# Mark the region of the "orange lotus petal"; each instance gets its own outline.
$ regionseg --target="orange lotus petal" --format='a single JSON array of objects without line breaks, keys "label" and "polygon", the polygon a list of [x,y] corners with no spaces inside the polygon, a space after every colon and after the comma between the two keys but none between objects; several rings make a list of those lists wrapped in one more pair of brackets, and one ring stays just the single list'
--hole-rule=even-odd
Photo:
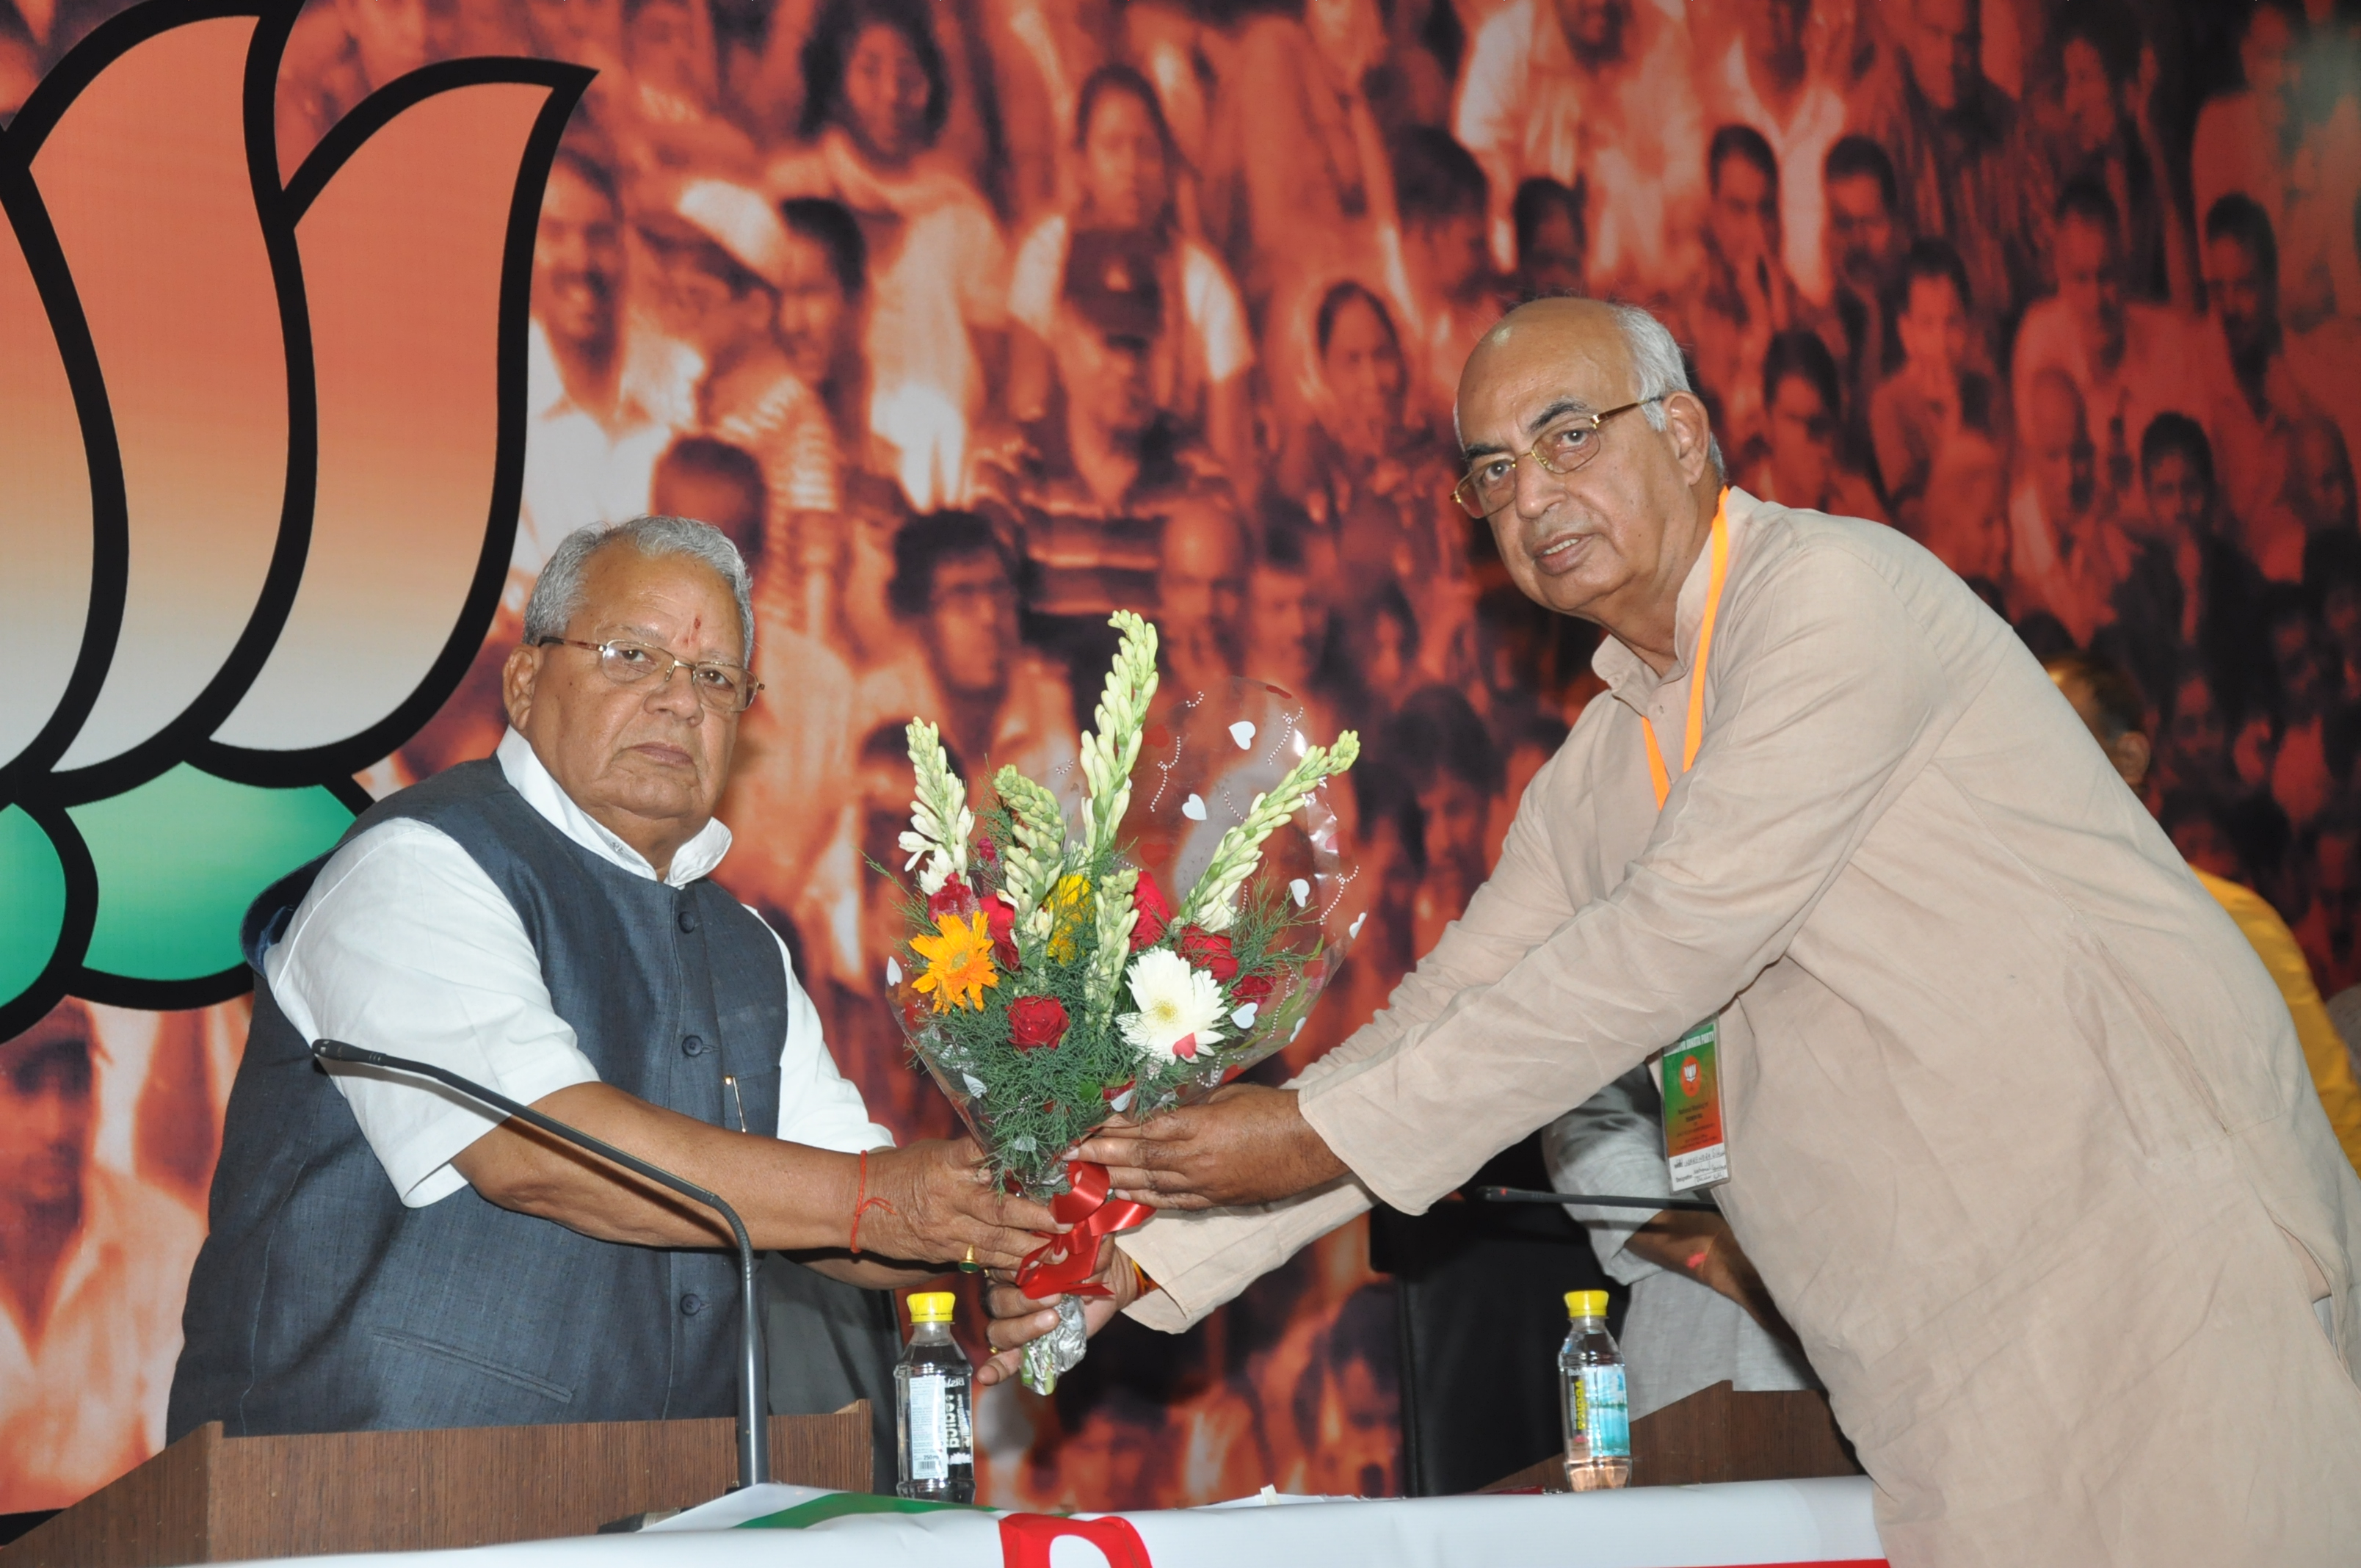
[{"label": "orange lotus petal", "polygon": [[12,230],[0,226],[0,620],[16,629],[20,643],[9,701],[0,704],[0,767],[5,766],[42,732],[56,713],[82,647],[93,594],[93,541],[92,485],[80,422],[64,365],[30,269]]},{"label": "orange lotus petal", "polygon": [[[308,749],[354,738],[382,723],[418,689],[454,636],[484,557],[501,425],[498,403],[501,287],[511,219],[528,140],[552,93],[544,82],[491,82],[457,86],[413,103],[371,134],[328,180],[298,223],[317,391],[318,474],[306,569],[282,634],[254,684],[214,737],[227,745],[277,751]],[[522,321],[508,323],[521,344]]]},{"label": "orange lotus petal", "polygon": [[245,131],[245,70],[257,18],[232,15],[174,27],[129,48],[64,108],[30,163],[89,325],[122,457],[129,545],[124,624],[115,657],[87,718],[60,762],[68,769],[106,761],[150,740],[212,684],[251,620],[280,539],[287,472],[290,400],[279,301],[249,173]]}]

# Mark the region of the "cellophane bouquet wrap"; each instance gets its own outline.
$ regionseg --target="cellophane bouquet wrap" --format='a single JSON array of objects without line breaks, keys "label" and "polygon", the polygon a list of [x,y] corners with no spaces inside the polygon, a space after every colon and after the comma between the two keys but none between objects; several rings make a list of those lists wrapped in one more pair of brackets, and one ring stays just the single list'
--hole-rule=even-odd
[{"label": "cellophane bouquet wrap", "polygon": [[[1137,614],[1115,614],[1120,644],[1082,750],[1078,827],[1051,786],[1003,766],[993,780],[994,801],[979,823],[934,726],[914,719],[906,730],[917,785],[902,872],[917,874],[907,905],[911,934],[885,974],[914,1052],[949,1096],[1006,1185],[1048,1204],[1071,1230],[1029,1255],[1017,1277],[1029,1295],[1068,1297],[1061,1332],[1031,1347],[1025,1381],[1044,1392],[1082,1353],[1078,1295],[1092,1294],[1103,1239],[1148,1217],[1140,1205],[1107,1201],[1105,1168],[1068,1159],[1072,1148],[1117,1112],[1137,1122],[1203,1095],[1290,1042],[1334,967],[1334,944],[1323,936],[1318,876],[1257,876],[1272,835],[1284,829],[1301,859],[1323,845],[1332,865],[1336,828],[1321,787],[1357,758],[1358,737],[1347,730],[1323,747],[1301,736],[1295,714],[1217,727],[1239,751],[1216,794],[1235,818],[1206,850],[1181,832],[1162,832],[1195,876],[1184,894],[1170,895],[1122,836],[1158,684],[1156,629]],[[1141,773],[1161,821],[1203,840],[1213,823],[1204,796],[1176,783],[1175,765],[1191,751],[1188,715],[1153,727],[1158,753]],[[1236,807],[1257,763],[1279,775]],[[1206,710],[1208,693],[1182,706]]]}]

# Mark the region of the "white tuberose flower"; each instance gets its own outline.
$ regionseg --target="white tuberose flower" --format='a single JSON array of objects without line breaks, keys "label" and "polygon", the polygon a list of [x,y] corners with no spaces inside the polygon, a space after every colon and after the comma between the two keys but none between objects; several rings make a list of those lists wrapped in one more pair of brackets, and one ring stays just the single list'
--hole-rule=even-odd
[{"label": "white tuberose flower", "polygon": [[954,872],[950,858],[941,849],[935,849],[928,853],[927,865],[919,871],[918,882],[921,892],[929,898],[941,890]]},{"label": "white tuberose flower", "polygon": [[1180,1059],[1193,1059],[1198,1050],[1214,1045],[1225,1037],[1217,1025],[1224,1013],[1219,983],[1208,971],[1195,968],[1170,949],[1153,949],[1134,957],[1127,969],[1128,986],[1140,1011],[1121,1014],[1115,1021],[1126,1041],[1145,1055],[1160,1052]]}]

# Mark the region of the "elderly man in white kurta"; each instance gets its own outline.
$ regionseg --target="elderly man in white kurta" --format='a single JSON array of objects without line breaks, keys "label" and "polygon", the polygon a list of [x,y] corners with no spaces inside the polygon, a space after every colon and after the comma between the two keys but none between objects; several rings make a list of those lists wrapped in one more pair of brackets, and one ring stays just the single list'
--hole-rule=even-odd
[{"label": "elderly man in white kurta", "polygon": [[[1503,557],[1529,597],[1607,628],[1595,666],[1609,686],[1527,792],[1493,875],[1378,1018],[1285,1090],[1247,1090],[1087,1144],[1124,1190],[1177,1208],[1130,1236],[1105,1278],[1136,1318],[1176,1331],[1375,1198],[1419,1212],[1485,1160],[1718,1014],[1730,1179],[1718,1193],[1731,1227],[1807,1353],[1878,1491],[1880,1530],[1895,1564],[2351,1563],[2361,1548],[2360,1181],[2341,1158],[2272,981],[2006,627],[1931,556],[1888,528],[1768,505],[1722,485],[1702,405],[1684,390],[1671,341],[1642,313],[1559,300],[1517,311],[1478,345],[1459,389],[1460,435],[1473,463],[1514,487],[1491,519]],[[1021,1343],[1053,1317],[995,1290],[995,1343]]]}]

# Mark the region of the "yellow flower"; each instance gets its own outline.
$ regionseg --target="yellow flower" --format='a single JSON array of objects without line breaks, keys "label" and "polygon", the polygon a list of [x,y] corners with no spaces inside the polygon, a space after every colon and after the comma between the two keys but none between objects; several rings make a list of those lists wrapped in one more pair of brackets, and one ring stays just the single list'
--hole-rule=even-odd
[{"label": "yellow flower", "polygon": [[942,1013],[956,1005],[983,1009],[983,990],[999,983],[992,955],[993,945],[986,916],[980,912],[965,918],[947,913],[935,917],[939,936],[912,938],[911,947],[928,962],[927,970],[913,981],[915,991],[933,993],[933,1010]]},{"label": "yellow flower", "polygon": [[1047,902],[1054,920],[1048,952],[1053,962],[1071,963],[1078,954],[1077,937],[1091,918],[1092,894],[1088,880],[1081,874],[1069,874],[1059,881]]}]

